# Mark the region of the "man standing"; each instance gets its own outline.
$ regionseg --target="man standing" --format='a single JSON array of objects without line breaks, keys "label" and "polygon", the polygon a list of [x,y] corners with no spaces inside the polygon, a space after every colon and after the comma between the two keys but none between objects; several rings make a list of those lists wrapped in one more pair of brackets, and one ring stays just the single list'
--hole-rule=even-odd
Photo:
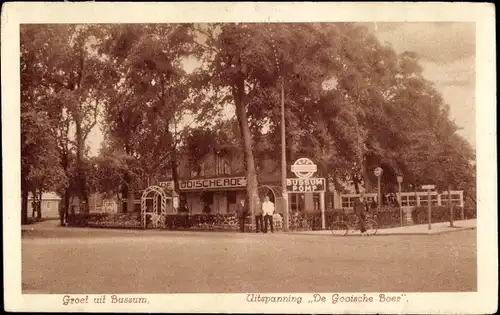
[{"label": "man standing", "polygon": [[365,211],[367,211],[367,205],[366,201],[364,197],[364,192],[361,192],[359,198],[355,200],[354,207],[355,214],[356,214],[359,220],[361,234],[364,235],[366,231],[365,225],[365,221],[366,215]]},{"label": "man standing", "polygon": [[270,201],[268,196],[266,196],[262,205],[262,211],[264,215],[264,233],[267,233],[268,227],[268,222],[270,226],[270,228],[272,233],[274,233],[273,222],[273,217],[275,209],[274,204]]},{"label": "man standing", "polygon": [[237,206],[237,215],[241,233],[245,232],[245,225],[246,219],[248,215],[248,208],[245,202],[245,199],[241,199],[239,204]]}]

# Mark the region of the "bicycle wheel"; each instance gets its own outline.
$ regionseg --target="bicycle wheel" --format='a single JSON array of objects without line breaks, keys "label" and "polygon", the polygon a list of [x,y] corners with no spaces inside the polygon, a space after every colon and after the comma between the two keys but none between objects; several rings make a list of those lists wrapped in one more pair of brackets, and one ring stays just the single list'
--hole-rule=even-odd
[{"label": "bicycle wheel", "polygon": [[331,230],[333,235],[340,236],[345,236],[348,232],[348,226],[345,222],[339,221],[334,221],[330,227],[330,231]]},{"label": "bicycle wheel", "polygon": [[367,219],[365,222],[365,226],[367,235],[374,235],[376,234],[378,229],[378,225],[377,221],[376,221],[372,219]]}]

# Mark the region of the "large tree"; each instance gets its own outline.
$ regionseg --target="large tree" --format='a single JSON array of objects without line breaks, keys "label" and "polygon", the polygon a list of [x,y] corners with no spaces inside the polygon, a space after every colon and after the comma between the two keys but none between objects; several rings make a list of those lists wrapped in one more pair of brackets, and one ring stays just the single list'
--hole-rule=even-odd
[{"label": "large tree", "polygon": [[[79,25],[75,24],[67,25],[23,25],[21,31],[22,54],[21,61],[28,66],[21,67],[21,75],[29,79],[30,83],[22,86],[22,90],[43,89],[44,110],[48,115],[52,125],[51,129],[58,144],[63,169],[67,172],[69,168],[68,159],[71,147],[75,147],[76,191],[77,195],[81,201],[87,201],[88,197],[83,169],[86,157],[86,140],[90,132],[96,126],[100,107],[108,101],[107,92],[109,85],[113,83],[111,65],[99,54],[98,46],[102,44],[101,25]],[[65,195],[65,207],[68,207],[69,196]]]},{"label": "large tree", "polygon": [[[150,177],[156,173],[166,173],[170,168],[177,188],[178,178],[177,161],[179,121],[182,117],[182,113],[189,109],[187,79],[182,66],[183,58],[193,53],[191,27],[187,24],[158,24],[154,25],[124,25],[114,26],[109,29],[109,36],[104,47],[104,51],[116,66],[120,79],[113,88],[114,99],[106,109],[106,131],[108,139],[113,142],[115,149],[124,152],[130,163],[141,162],[144,176]],[[133,191],[138,188],[140,180],[127,170],[124,175],[123,195],[128,197],[129,211],[132,205]],[[133,169],[131,165],[126,169]]]}]

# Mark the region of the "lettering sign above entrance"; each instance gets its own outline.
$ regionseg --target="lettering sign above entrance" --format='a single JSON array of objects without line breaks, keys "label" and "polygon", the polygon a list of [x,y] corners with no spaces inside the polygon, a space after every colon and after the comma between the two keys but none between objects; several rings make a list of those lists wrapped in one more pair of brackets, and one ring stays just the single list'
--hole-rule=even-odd
[{"label": "lettering sign above entrance", "polygon": [[302,178],[311,178],[317,170],[317,165],[315,165],[313,161],[307,158],[299,158],[299,159],[295,161],[293,165],[291,165],[291,170],[297,177]]},{"label": "lettering sign above entrance", "polygon": [[304,179],[300,178],[290,178],[286,180],[287,192],[290,193],[313,192],[325,192],[325,178],[308,178]]},{"label": "lettering sign above entrance", "polygon": [[[247,182],[245,177],[231,177],[229,178],[221,178],[201,179],[183,180],[179,181],[179,188],[181,191],[186,190],[195,190],[210,189],[233,188],[242,188],[246,187]],[[160,182],[159,186],[166,188],[168,190],[172,190],[174,186],[174,181],[167,181],[165,182]]]}]

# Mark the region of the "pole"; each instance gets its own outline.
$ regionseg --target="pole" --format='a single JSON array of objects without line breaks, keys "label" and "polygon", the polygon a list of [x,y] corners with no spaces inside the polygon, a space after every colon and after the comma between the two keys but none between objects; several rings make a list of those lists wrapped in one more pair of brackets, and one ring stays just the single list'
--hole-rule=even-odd
[{"label": "pole", "polygon": [[325,192],[321,192],[320,195],[320,202],[321,220],[321,229],[324,230],[325,230]]},{"label": "pole", "polygon": [[428,230],[431,230],[431,202],[430,193],[430,189],[428,189]]},{"label": "pole", "polygon": [[377,178],[378,180],[378,207],[380,207],[382,202],[381,191],[381,178],[380,180],[381,175],[380,174]]},{"label": "pole", "polygon": [[401,198],[401,182],[398,182],[399,194],[398,202],[400,210],[400,214],[401,226],[403,226],[403,214]]},{"label": "pole", "polygon": [[449,184],[448,187],[448,206],[450,214],[450,227],[454,227],[454,210],[451,203],[451,188]]},{"label": "pole", "polygon": [[286,233],[289,229],[288,210],[287,194],[286,185],[286,155],[285,120],[284,94],[284,78],[285,77],[281,76],[281,145],[281,157],[282,161],[281,166],[281,174],[282,178],[281,179],[283,199],[283,205],[284,223],[283,228]]}]

